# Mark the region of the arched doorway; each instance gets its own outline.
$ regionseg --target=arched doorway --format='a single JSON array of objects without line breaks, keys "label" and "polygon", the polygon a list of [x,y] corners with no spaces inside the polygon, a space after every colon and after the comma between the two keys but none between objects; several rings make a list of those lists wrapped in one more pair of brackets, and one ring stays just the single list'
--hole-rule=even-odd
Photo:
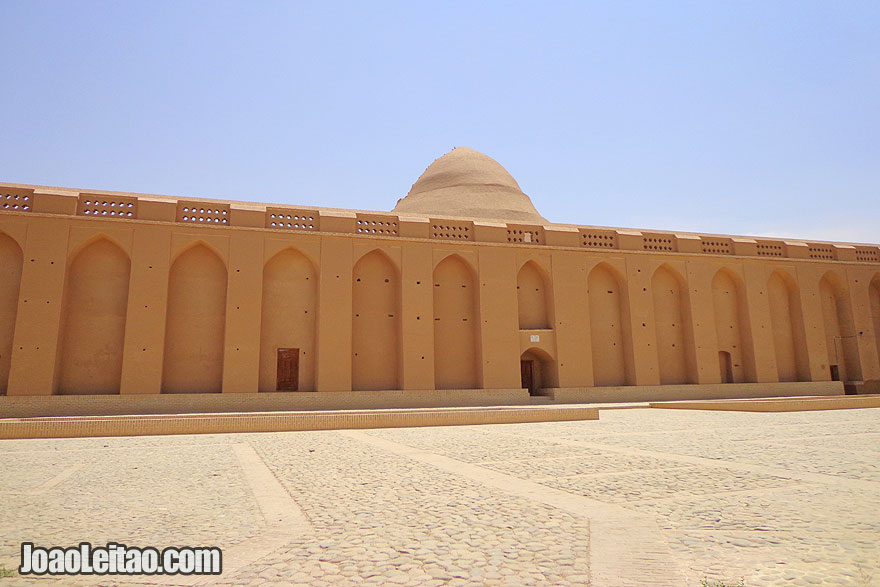
[{"label": "arched doorway", "polygon": [[858,351],[858,344],[848,292],[844,281],[836,273],[829,271],[822,277],[819,286],[822,308],[830,375],[832,380],[849,381],[858,381],[862,380]]},{"label": "arched doorway", "polygon": [[541,395],[541,390],[558,387],[558,373],[555,360],[543,350],[535,348],[531,348],[522,353],[520,363],[522,388],[527,389],[531,395]]}]

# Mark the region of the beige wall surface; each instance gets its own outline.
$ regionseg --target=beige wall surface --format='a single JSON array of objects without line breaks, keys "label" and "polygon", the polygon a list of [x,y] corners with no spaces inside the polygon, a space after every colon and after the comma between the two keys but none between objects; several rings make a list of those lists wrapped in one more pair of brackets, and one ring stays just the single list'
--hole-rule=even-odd
[{"label": "beige wall surface", "polygon": [[834,377],[851,382],[880,379],[880,250],[877,246],[784,241],[565,226],[453,221],[385,214],[220,203],[0,184],[0,251],[0,394],[41,395],[274,392],[278,387],[278,349],[295,349],[298,391],[508,389],[521,387],[524,363],[530,364],[535,389],[829,381]]}]

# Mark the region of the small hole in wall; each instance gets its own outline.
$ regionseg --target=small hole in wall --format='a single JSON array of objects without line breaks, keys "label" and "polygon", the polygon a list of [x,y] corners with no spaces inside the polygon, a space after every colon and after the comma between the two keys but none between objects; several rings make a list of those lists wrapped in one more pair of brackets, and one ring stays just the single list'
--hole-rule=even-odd
[{"label": "small hole in wall", "polygon": [[54,265],[54,261],[50,261],[50,265]]},{"label": "small hole in wall", "polygon": [[236,272],[239,273],[240,273],[240,269],[236,269]]},{"label": "small hole in wall", "polygon": [[239,351],[241,349],[238,347],[237,346],[236,351]]},{"label": "small hole in wall", "polygon": [[423,360],[426,358],[423,356],[420,358]]},{"label": "small hole in wall", "polygon": [[236,310],[240,310],[240,306],[238,306],[237,305]]},{"label": "small hole in wall", "polygon": [[421,283],[420,281],[416,281],[416,285],[420,285]]},{"label": "small hole in wall", "polygon": [[146,348],[142,348],[142,352],[146,351],[147,349]]}]

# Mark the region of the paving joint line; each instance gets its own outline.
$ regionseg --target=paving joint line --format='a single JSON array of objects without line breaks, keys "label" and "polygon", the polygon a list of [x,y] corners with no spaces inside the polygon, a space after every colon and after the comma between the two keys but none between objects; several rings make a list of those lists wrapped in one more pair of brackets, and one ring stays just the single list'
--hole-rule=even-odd
[{"label": "paving joint line", "polygon": [[[574,515],[587,518],[590,524],[589,568],[590,584],[603,587],[632,587],[645,585],[646,578],[651,578],[651,584],[677,586],[685,584],[684,576],[672,551],[654,516],[573,494],[465,462],[359,431],[349,430],[338,433],[376,448],[433,466],[443,471],[460,476],[512,495],[560,509]],[[654,581],[663,576],[662,583]]]}]

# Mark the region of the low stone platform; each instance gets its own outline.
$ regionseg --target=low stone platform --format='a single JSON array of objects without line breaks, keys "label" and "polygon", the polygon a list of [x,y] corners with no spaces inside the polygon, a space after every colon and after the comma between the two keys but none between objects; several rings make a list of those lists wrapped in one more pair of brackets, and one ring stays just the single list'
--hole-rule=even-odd
[{"label": "low stone platform", "polygon": [[823,410],[854,409],[880,407],[880,395],[862,395],[858,396],[846,395],[848,396],[828,397],[823,396],[811,397],[791,397],[764,399],[697,401],[667,402],[649,402],[651,408],[757,412],[785,412]]},{"label": "low stone platform", "polygon": [[90,416],[115,415],[229,413],[338,410],[385,409],[529,405],[531,397],[526,389],[510,389],[406,390],[303,392],[217,393],[169,394],[77,395],[21,396],[0,396],[0,414],[4,417]]},{"label": "low stone platform", "polygon": [[294,412],[149,415],[108,416],[79,416],[0,419],[0,439],[99,437],[127,436],[304,431],[462,425],[599,420],[597,408],[579,406],[546,406],[535,406],[356,410]]},{"label": "low stone platform", "polygon": [[837,381],[815,382],[736,383],[700,384],[683,384],[632,386],[596,387],[546,389],[542,391],[557,404],[621,403],[699,400],[740,399],[778,397],[815,396],[841,396],[845,394],[844,383]]}]

